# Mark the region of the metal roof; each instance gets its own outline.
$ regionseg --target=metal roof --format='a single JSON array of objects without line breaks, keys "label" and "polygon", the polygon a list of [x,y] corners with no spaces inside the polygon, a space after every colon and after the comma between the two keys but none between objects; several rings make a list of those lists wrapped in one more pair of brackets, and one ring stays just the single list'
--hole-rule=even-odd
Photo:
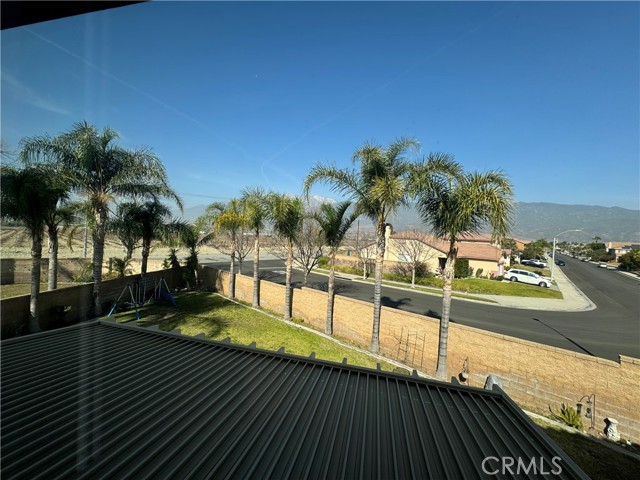
[{"label": "metal roof", "polygon": [[277,478],[421,478],[453,479],[486,478],[481,466],[486,457],[496,457],[484,466],[492,470],[501,467],[501,457],[522,458],[530,468],[532,459],[547,472],[554,468],[553,456],[563,469],[558,478],[588,478],[505,394],[325,361],[257,349],[108,322],[97,321],[2,342],[1,478]]}]

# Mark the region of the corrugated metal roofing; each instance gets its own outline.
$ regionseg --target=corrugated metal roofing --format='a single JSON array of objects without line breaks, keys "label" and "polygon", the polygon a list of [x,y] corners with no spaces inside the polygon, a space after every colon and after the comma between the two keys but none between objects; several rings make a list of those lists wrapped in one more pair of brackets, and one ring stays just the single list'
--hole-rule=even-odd
[{"label": "corrugated metal roofing", "polygon": [[497,457],[484,465],[491,471],[501,467],[501,457],[522,458],[530,468],[532,459],[547,472],[554,469],[553,456],[563,469],[558,478],[588,478],[501,392],[488,391],[262,350],[106,322],[95,322],[2,342],[2,453],[2,479],[103,478],[361,478],[365,479],[412,478],[457,479],[486,478],[481,465],[486,456]]}]

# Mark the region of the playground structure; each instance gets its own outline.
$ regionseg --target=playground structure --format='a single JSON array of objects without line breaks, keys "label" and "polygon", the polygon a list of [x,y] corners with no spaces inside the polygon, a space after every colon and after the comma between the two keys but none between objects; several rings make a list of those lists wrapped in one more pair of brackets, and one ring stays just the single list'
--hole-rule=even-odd
[{"label": "playground structure", "polygon": [[[142,277],[140,279],[125,286],[120,294],[115,301],[107,316],[110,317],[115,311],[120,301],[125,294],[129,293],[130,301],[123,303],[127,306],[135,310],[137,320],[140,320],[138,308],[148,303],[152,300],[156,300],[163,298],[170,302],[174,306],[176,306],[176,299],[171,295],[170,290],[164,278],[160,278],[155,284],[152,293],[150,288],[151,286],[149,279]],[[149,296],[147,298],[147,292],[151,292]]]}]

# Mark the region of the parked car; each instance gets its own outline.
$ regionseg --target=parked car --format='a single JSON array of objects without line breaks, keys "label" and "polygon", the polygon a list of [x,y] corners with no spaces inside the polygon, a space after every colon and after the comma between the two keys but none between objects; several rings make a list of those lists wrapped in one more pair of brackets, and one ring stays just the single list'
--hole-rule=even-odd
[{"label": "parked car", "polygon": [[530,259],[522,262],[521,263],[525,265],[532,266],[539,268],[543,268],[547,267],[547,263],[537,259]]},{"label": "parked car", "polygon": [[556,260],[555,263],[556,265],[561,266],[565,266],[565,262],[562,260]]},{"label": "parked car", "polygon": [[546,268],[548,264],[547,263],[540,260],[534,260],[532,265],[540,268]]},{"label": "parked car", "polygon": [[600,263],[599,266],[601,268],[606,268],[609,266],[605,263]]},{"label": "parked car", "polygon": [[519,282],[529,284],[537,285],[541,287],[551,288],[551,281],[535,273],[524,270],[514,269],[510,269],[505,273],[504,278],[512,282]]}]

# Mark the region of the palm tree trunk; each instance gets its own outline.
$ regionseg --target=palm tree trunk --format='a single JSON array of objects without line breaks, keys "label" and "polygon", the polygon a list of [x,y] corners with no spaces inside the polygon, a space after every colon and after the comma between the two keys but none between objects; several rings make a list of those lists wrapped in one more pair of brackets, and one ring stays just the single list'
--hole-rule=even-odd
[{"label": "palm tree trunk", "polygon": [[380,347],[379,338],[381,314],[381,288],[385,247],[385,223],[378,224],[377,230],[376,249],[375,280],[373,304],[374,308],[373,315],[373,323],[371,345],[371,351],[378,355]]},{"label": "palm tree trunk", "polygon": [[32,245],[31,252],[32,260],[31,283],[30,306],[30,312],[28,325],[29,333],[41,332],[39,321],[39,299],[40,287],[41,267],[42,245],[42,238],[41,233],[37,232],[32,234]]},{"label": "palm tree trunk", "polygon": [[328,287],[327,294],[328,292],[327,307],[326,320],[325,333],[329,335],[333,335],[333,317],[334,303],[335,281],[335,260],[336,252],[334,249],[331,253],[330,263],[330,267],[328,283]]},{"label": "palm tree trunk", "polygon": [[49,256],[48,279],[48,290],[55,290],[57,287],[57,280],[58,258],[58,248],[59,244],[58,233],[57,227],[49,230],[49,239],[50,247],[51,251]]},{"label": "palm tree trunk", "polygon": [[231,253],[230,265],[229,288],[229,295],[228,295],[230,299],[234,299],[235,297],[235,252]]},{"label": "palm tree trunk", "polygon": [[259,283],[259,259],[260,253],[259,246],[260,248],[259,237],[259,232],[257,229],[255,233],[254,248],[253,277],[253,307],[258,308],[260,303],[259,292],[260,292]]},{"label": "palm tree trunk", "polygon": [[194,275],[195,286],[199,285],[199,271],[198,252],[197,248],[193,247],[195,248],[191,249],[190,255],[193,260],[192,263],[192,268]]},{"label": "palm tree trunk", "polygon": [[143,240],[142,250],[141,265],[141,276],[143,276],[147,273],[148,259],[150,252],[150,240]]},{"label": "palm tree trunk", "polygon": [[291,316],[292,305],[291,298],[292,294],[291,287],[291,282],[293,259],[293,242],[289,240],[288,247],[288,252],[286,268],[285,287],[285,305],[284,320],[291,320],[292,314]]},{"label": "palm tree trunk", "polygon": [[447,354],[448,332],[452,292],[452,284],[454,273],[454,265],[457,252],[454,250],[448,254],[443,273],[443,296],[442,311],[440,323],[439,338],[439,348],[436,375],[440,380],[447,381]]},{"label": "palm tree trunk", "polygon": [[95,214],[96,218],[96,223],[94,231],[92,232],[93,248],[93,282],[94,316],[98,317],[102,315],[102,301],[101,294],[102,270],[104,255],[104,246],[106,231],[106,227],[107,213],[106,208],[99,208]]}]

